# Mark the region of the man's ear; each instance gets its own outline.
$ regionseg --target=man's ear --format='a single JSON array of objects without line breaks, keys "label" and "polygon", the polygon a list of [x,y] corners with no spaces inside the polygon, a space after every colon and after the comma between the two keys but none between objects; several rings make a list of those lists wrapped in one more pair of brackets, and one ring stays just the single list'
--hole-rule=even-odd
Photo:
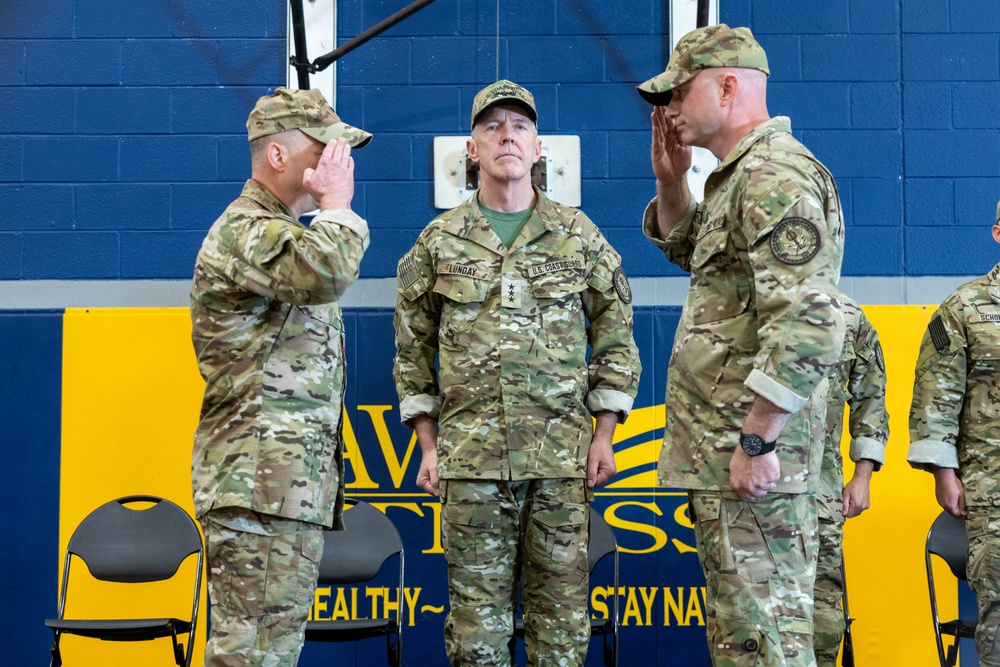
[{"label": "man's ear", "polygon": [[719,90],[720,102],[722,106],[727,106],[731,104],[737,93],[740,83],[739,77],[735,74],[731,72],[726,72],[719,77]]},{"label": "man's ear", "polygon": [[466,141],[466,147],[467,153],[469,157],[474,163],[479,164],[479,158],[475,141],[472,137],[468,137]]},{"label": "man's ear", "polygon": [[542,142],[541,138],[536,137],[534,144],[532,164],[537,163],[540,159],[542,152]]},{"label": "man's ear", "polygon": [[996,223],[992,228],[992,235],[994,239],[997,243],[1000,243],[1000,223]]},{"label": "man's ear", "polygon": [[273,141],[267,144],[265,154],[266,158],[272,170],[276,172],[283,172],[287,165],[288,151],[285,145],[277,141]]}]

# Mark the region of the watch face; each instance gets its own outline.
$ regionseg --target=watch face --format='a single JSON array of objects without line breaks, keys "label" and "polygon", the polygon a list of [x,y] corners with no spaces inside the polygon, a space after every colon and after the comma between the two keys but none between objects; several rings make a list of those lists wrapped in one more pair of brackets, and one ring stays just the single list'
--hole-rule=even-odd
[{"label": "watch face", "polygon": [[754,434],[741,434],[740,439],[741,448],[750,456],[756,456],[760,454],[765,443],[762,438]]}]

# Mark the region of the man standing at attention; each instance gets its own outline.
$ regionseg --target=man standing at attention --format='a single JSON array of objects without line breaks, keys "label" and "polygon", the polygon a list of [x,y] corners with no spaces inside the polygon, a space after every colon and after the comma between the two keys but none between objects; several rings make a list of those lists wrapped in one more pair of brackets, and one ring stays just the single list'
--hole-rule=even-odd
[{"label": "man standing at attention", "polygon": [[554,202],[531,184],[531,167],[542,156],[534,97],[522,86],[503,80],[484,88],[474,99],[468,154],[479,166],[480,187],[467,202],[431,221],[398,266],[395,379],[403,422],[414,427],[423,453],[416,483],[442,500],[442,541],[448,566],[450,611],[445,622],[445,648],[452,665],[513,665],[514,644],[513,602],[521,592],[528,665],[583,665],[589,641],[588,578],[589,503],[593,488],[606,483],[616,471],[611,440],[616,426],[628,417],[637,389],[641,363],[632,336],[631,292],[618,255],[583,212]]},{"label": "man standing at attention", "polygon": [[[814,644],[818,667],[834,667],[845,630],[845,621],[842,603],[844,595],[843,554],[842,545],[845,519],[857,516],[870,507],[870,483],[872,474],[883,466],[888,433],[888,415],[885,404],[886,376],[884,357],[877,333],[859,306],[841,293],[837,298],[845,319],[846,337],[840,358],[831,371],[826,433],[819,488],[817,493],[820,541],[815,588]],[[850,457],[855,465],[851,480],[845,486],[840,442],[843,433],[845,404],[850,407],[849,430],[851,436]]]},{"label": "man standing at attention", "polygon": [[[664,72],[639,86],[639,93],[654,106],[651,156],[657,196],[645,210],[643,232],[673,262],[692,275],[670,359],[666,399],[667,422],[659,466],[659,483],[687,489],[700,562],[707,580],[709,645],[715,667],[751,664],[788,667],[813,666],[813,589],[818,545],[816,500],[828,389],[827,376],[844,346],[845,325],[836,300],[844,237],[841,208],[832,176],[791,134],[787,117],[770,118],[766,104],[767,58],[748,29],[716,25],[692,31],[679,41]],[[691,164],[691,145],[709,149],[721,162],[706,182],[704,203],[695,203],[684,177]]]},{"label": "man standing at attention", "polygon": [[[1000,263],[984,276],[963,285],[944,300],[931,320],[923,338],[917,360],[909,424],[911,442],[907,460],[914,467],[934,474],[937,501],[946,512],[964,518],[969,542],[968,581],[977,598],[979,613],[975,642],[981,667],[1000,667],[1000,506],[1000,382]],[[991,236],[1000,244],[1000,202]]]},{"label": "man standing at attention", "polygon": [[[315,588],[323,545],[322,528],[338,524],[343,503],[341,417],[345,377],[343,323],[337,300],[358,277],[360,261],[369,241],[368,224],[349,209],[354,190],[352,149],[366,145],[372,135],[342,123],[320,92],[281,89],[259,99],[247,122],[252,164],[252,179],[212,226],[197,257],[191,294],[192,340],[206,387],[194,444],[192,468],[194,505],[206,537],[212,629],[206,646],[205,667],[242,666],[293,667],[297,661]],[[318,208],[319,212],[307,228],[297,218]]]}]

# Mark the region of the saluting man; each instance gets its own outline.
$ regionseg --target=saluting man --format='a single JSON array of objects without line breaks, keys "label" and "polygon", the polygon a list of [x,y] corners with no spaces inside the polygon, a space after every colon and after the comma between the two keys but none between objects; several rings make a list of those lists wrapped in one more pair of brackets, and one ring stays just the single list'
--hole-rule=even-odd
[{"label": "saluting man", "polygon": [[[359,275],[359,265],[370,238],[367,223],[350,209],[354,188],[352,148],[366,146],[372,135],[342,122],[318,90],[279,90],[258,100],[247,121],[253,174],[241,194],[212,225],[197,257],[191,294],[192,340],[206,387],[193,447],[192,474],[194,505],[206,536],[211,622],[205,657],[205,667],[242,666],[293,667],[298,660],[323,548],[322,528],[339,524],[343,505],[341,415],[345,387],[344,328],[338,300]],[[318,208],[319,212],[307,228],[297,218]]]},{"label": "saluting man", "polygon": [[[818,544],[816,499],[829,383],[826,378],[844,346],[845,325],[836,300],[844,237],[841,209],[834,181],[827,169],[792,136],[788,118],[770,118],[766,105],[767,57],[748,29],[718,25],[694,30],[679,40],[664,72],[638,86],[640,95],[654,105],[651,155],[657,195],[646,209],[642,231],[671,261],[692,275],[669,363],[666,402],[667,420],[658,473],[661,485],[688,489],[699,559],[706,576],[709,613],[706,629],[714,666],[813,667],[813,589]],[[708,149],[722,162],[707,179],[704,203],[695,203],[685,177],[691,164],[691,145]]]}]

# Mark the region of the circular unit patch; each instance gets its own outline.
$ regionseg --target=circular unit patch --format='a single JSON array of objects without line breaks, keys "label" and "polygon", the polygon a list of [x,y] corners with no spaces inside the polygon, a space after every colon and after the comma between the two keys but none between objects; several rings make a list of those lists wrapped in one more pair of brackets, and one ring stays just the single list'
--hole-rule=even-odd
[{"label": "circular unit patch", "polygon": [[618,266],[613,273],[613,281],[615,289],[619,297],[624,303],[629,304],[632,302],[632,292],[627,277],[623,268]]},{"label": "circular unit patch", "polygon": [[803,218],[792,217],[784,219],[777,224],[770,237],[770,247],[774,255],[782,262],[792,265],[802,265],[811,260],[817,253],[821,245],[819,232],[813,223]]}]

